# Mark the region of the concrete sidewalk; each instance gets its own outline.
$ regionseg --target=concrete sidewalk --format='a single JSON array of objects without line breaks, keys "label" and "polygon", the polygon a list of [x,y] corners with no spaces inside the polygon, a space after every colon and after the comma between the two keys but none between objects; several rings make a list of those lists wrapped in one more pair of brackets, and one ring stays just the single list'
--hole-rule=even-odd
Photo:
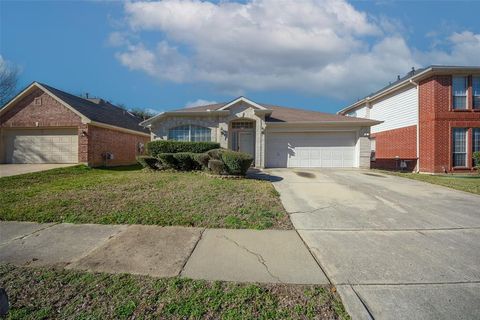
[{"label": "concrete sidewalk", "polygon": [[55,266],[97,272],[142,274],[158,277],[171,277],[178,276],[197,279],[249,282],[307,284],[325,284],[329,282],[309,251],[295,231],[261,230],[212,229],[131,225],[56,224],[41,224],[26,222],[0,222],[0,263],[10,263],[23,266]]}]

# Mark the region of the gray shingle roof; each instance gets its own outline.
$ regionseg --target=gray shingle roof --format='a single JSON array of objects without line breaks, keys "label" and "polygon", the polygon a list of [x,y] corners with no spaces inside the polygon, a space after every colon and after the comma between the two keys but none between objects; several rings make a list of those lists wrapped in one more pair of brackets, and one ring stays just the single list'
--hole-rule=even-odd
[{"label": "gray shingle roof", "polygon": [[[344,121],[349,122],[366,122],[368,119],[352,117],[309,110],[300,109],[267,104],[259,103],[258,104],[272,111],[271,115],[266,116],[265,121],[269,123],[296,122],[321,122],[325,121],[340,122]],[[217,110],[226,105],[228,103],[218,103],[190,108],[185,108],[172,111],[174,112],[200,112],[210,110]],[[373,119],[372,122],[376,122]]]},{"label": "gray shingle roof", "polygon": [[143,119],[136,116],[123,109],[108,102],[102,101],[96,103],[60,90],[45,84],[39,83],[53,94],[83,115],[93,121],[132,130],[144,133],[149,133],[148,129],[141,126],[139,124]]}]

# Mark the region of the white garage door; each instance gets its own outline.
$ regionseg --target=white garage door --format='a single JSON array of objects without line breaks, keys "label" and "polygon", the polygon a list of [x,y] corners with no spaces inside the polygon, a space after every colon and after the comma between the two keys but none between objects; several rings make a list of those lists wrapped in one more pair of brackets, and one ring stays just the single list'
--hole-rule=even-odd
[{"label": "white garage door", "polygon": [[266,167],[303,167],[307,168],[322,167],[354,167],[355,161],[355,146],[356,136],[354,132],[324,132],[320,133],[267,133],[266,146]]},{"label": "white garage door", "polygon": [[6,130],[4,134],[6,163],[78,163],[78,138],[77,129],[17,129],[15,130]]}]

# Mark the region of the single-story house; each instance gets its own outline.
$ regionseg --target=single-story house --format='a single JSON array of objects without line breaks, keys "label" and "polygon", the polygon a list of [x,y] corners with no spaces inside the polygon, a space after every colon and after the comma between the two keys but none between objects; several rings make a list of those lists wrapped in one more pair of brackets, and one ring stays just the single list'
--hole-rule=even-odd
[{"label": "single-story house", "polygon": [[145,128],[139,125],[142,119],[102,99],[86,99],[73,95],[38,82],[33,82],[3,107],[0,111],[0,163],[82,163],[90,166],[117,165],[126,165],[135,163],[137,155],[143,153],[144,144],[150,140],[150,134]]},{"label": "single-story house", "polygon": [[206,105],[192,108],[186,108],[161,113],[139,124],[150,129],[152,139],[188,141],[210,141],[219,142],[221,147],[252,154],[255,160],[255,167],[353,167],[370,168],[370,127],[382,122],[369,119],[363,119],[339,115],[257,103],[244,97],[240,97],[230,102]]}]

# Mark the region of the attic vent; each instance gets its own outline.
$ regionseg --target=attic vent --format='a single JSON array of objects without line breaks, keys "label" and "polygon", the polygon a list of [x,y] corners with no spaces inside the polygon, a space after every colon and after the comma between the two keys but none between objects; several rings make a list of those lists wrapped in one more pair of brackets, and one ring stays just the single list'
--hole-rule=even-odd
[{"label": "attic vent", "polygon": [[35,99],[34,97],[34,105],[38,106],[42,105],[42,99],[40,97],[36,97]]}]

